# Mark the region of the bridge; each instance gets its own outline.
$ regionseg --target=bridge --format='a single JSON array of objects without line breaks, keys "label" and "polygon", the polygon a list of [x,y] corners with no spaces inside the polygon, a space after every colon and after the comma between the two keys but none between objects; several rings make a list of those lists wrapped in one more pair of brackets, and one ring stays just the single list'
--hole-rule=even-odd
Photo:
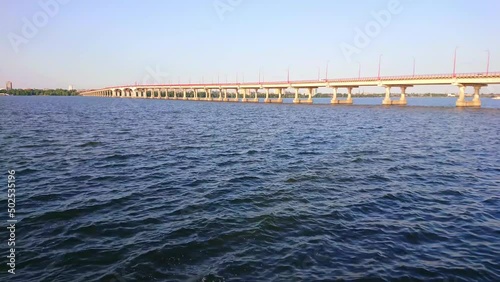
[{"label": "bridge", "polygon": [[[177,100],[211,101],[230,102],[259,103],[258,95],[260,90],[264,90],[265,96],[264,103],[283,103],[284,90],[293,89],[295,93],[293,104],[312,104],[315,94],[319,88],[329,88],[333,89],[331,105],[345,104],[346,105],[353,104],[352,95],[352,89],[364,86],[375,86],[385,88],[385,96],[382,102],[383,105],[407,105],[406,90],[410,87],[418,85],[453,85],[458,87],[457,107],[481,107],[480,89],[491,84],[500,84],[500,71],[492,73],[473,73],[426,75],[393,76],[377,77],[364,77],[340,79],[305,80],[283,81],[268,81],[242,83],[180,84],[146,85],[130,85],[110,87],[82,92],[82,96],[116,97],[125,98],[143,98]],[[391,99],[391,88],[400,88],[400,97],[397,101]],[[474,94],[472,100],[465,100],[466,87],[474,87]],[[337,95],[339,89],[347,89],[347,98],[339,99]],[[307,98],[303,98],[298,92],[302,89],[307,89]]]}]

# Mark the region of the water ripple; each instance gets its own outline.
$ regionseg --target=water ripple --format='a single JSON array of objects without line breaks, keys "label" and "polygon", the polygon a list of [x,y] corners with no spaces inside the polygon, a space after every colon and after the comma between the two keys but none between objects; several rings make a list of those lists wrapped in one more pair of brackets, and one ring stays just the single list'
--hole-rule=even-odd
[{"label": "water ripple", "polygon": [[[496,109],[473,110],[449,108],[353,106],[349,107],[273,105],[64,97],[0,97],[1,154],[6,160],[6,169],[15,169],[18,177],[19,263],[17,278],[21,281],[259,281],[404,280],[500,281],[500,177],[499,132],[500,112]],[[425,103],[443,104],[441,100],[428,99]]]}]

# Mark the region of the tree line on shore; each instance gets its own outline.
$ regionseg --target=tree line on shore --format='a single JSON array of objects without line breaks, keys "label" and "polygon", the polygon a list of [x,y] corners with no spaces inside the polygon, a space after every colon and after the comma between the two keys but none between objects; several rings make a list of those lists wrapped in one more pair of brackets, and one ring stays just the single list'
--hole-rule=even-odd
[{"label": "tree line on shore", "polygon": [[0,90],[0,92],[6,93],[10,95],[23,96],[75,96],[79,94],[76,90],[54,89],[12,89],[10,90]]}]

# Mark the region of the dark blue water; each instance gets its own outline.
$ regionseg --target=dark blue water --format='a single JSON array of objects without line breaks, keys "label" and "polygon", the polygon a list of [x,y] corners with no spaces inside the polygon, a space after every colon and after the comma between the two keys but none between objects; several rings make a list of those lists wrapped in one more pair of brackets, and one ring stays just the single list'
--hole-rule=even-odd
[{"label": "dark blue water", "polygon": [[[0,97],[0,117],[2,181],[7,184],[7,169],[16,169],[18,223],[16,228],[17,258],[16,276],[6,274],[7,236],[2,234],[0,280],[33,281],[329,281],[337,279],[487,281],[500,281],[500,110],[492,99],[489,109],[456,109],[453,99],[416,99],[411,102],[438,106],[445,100],[451,107],[381,107],[379,98],[367,106],[277,105],[71,97]],[[2,226],[6,226],[6,188],[0,193]]]}]

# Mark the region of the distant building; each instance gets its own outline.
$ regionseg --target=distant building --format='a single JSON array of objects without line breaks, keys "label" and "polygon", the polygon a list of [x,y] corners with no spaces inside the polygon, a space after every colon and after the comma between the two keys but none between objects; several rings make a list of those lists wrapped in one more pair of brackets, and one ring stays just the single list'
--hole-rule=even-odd
[{"label": "distant building", "polygon": [[69,85],[68,90],[68,91],[72,91],[73,90],[73,86],[71,85]]},{"label": "distant building", "polygon": [[11,81],[7,81],[6,86],[6,90],[12,90],[12,82]]}]

